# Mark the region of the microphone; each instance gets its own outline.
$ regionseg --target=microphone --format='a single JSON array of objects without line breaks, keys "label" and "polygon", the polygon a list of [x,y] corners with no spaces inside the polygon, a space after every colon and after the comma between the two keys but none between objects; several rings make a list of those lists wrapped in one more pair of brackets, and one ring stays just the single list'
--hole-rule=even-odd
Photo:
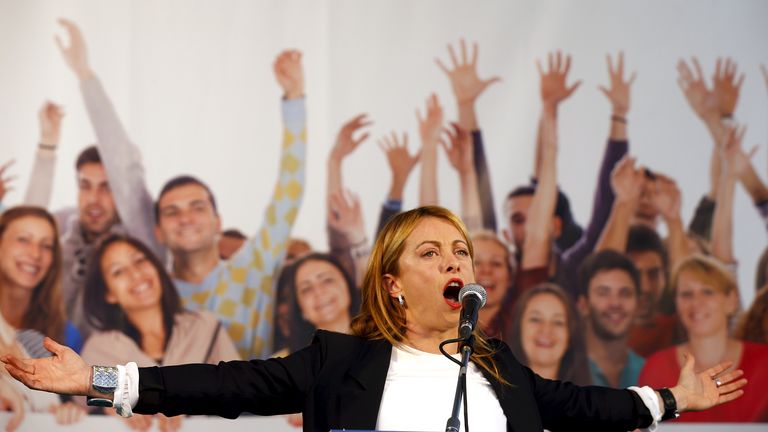
[{"label": "microphone", "polygon": [[461,288],[458,295],[458,299],[462,306],[460,314],[459,337],[465,339],[470,337],[477,323],[479,309],[485,305],[487,295],[486,291],[480,284],[468,284]]}]

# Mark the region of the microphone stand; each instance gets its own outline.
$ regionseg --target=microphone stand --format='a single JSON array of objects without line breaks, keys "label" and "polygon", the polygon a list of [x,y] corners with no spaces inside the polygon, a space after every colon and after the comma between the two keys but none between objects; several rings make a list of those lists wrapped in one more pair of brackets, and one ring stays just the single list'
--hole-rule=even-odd
[{"label": "microphone stand", "polygon": [[461,423],[459,419],[459,413],[462,401],[464,399],[465,407],[465,424],[467,419],[466,392],[466,377],[469,359],[473,351],[474,341],[474,336],[470,335],[467,339],[462,338],[454,340],[462,343],[460,349],[462,357],[460,363],[451,357],[452,361],[459,363],[460,367],[454,400],[452,414],[446,424],[445,432],[459,432]]}]

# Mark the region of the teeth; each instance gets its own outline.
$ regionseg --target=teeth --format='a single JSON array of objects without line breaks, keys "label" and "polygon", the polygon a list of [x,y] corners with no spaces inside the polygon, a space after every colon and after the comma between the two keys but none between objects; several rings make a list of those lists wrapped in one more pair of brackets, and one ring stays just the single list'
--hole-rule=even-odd
[{"label": "teeth", "polygon": [[20,267],[22,271],[33,275],[38,273],[40,267],[33,265],[22,264]]}]

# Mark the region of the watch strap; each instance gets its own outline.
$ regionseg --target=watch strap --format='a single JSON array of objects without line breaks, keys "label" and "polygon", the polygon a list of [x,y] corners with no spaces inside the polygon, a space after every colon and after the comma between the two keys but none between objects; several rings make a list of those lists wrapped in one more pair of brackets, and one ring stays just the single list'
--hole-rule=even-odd
[{"label": "watch strap", "polygon": [[87,396],[87,405],[89,406],[104,407],[112,407],[113,405],[113,401],[105,398],[99,398]]},{"label": "watch strap", "polygon": [[661,397],[664,407],[664,413],[661,418],[662,421],[673,419],[679,417],[679,413],[677,409],[676,399],[672,393],[668,388],[662,388],[657,390]]}]

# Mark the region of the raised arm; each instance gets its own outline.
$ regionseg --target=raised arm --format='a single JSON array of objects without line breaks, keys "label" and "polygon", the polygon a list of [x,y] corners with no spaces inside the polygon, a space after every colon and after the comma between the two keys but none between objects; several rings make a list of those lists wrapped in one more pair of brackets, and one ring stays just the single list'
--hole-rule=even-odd
[{"label": "raised arm", "polygon": [[445,129],[445,139],[440,142],[450,163],[459,175],[461,195],[462,218],[470,232],[482,230],[482,214],[477,185],[477,179],[473,157],[474,153],[472,139],[469,133],[456,123],[451,123],[451,129]]},{"label": "raised arm", "polygon": [[611,105],[611,112],[609,133],[598,175],[590,219],[582,237],[570,248],[564,253],[562,262],[567,279],[572,280],[577,277],[577,270],[584,258],[593,252],[608,221],[614,204],[614,195],[611,185],[612,172],[619,162],[628,152],[629,145],[627,137],[627,117],[631,104],[631,86],[636,76],[634,72],[625,79],[624,54],[620,52],[615,63],[610,55],[606,55],[606,60],[610,83],[610,87],[598,87],[608,99]]},{"label": "raised arm", "polygon": [[[540,95],[542,103],[542,115],[546,112],[551,113],[557,121],[558,109],[561,103],[572,95],[580,85],[582,81],[578,80],[570,85],[567,84],[568,75],[571,64],[571,56],[567,54],[564,58],[560,51],[548,54],[546,73],[538,59],[536,64],[540,78]],[[534,167],[534,177],[538,179],[542,158],[542,134],[541,127],[542,123],[540,120],[537,134]]]},{"label": "raised arm", "polygon": [[[345,123],[339,131],[335,144],[330,153],[327,165],[327,217],[326,224],[328,232],[329,251],[340,260],[350,274],[357,275],[353,250],[367,248],[367,242],[359,201],[357,207],[358,213],[350,212],[351,208],[345,199],[342,171],[343,160],[348,156],[363,142],[370,136],[368,132],[362,130],[373,123],[366,118],[366,114],[359,114]],[[356,216],[357,221],[351,219],[352,215]]]},{"label": "raised arm", "polygon": [[404,131],[400,140],[396,132],[392,131],[390,135],[385,135],[378,141],[378,145],[385,154],[392,174],[392,178],[390,188],[380,214],[377,232],[381,231],[389,218],[400,212],[402,208],[402,204],[404,189],[408,178],[413,169],[420,159],[420,153],[410,154],[408,147],[408,136]]},{"label": "raised arm", "polygon": [[655,178],[653,182],[653,204],[667,227],[667,248],[669,252],[670,264],[670,268],[681,262],[689,255],[688,240],[681,217],[681,193],[675,181],[671,178],[655,172],[654,174]]},{"label": "raised arm", "polygon": [[272,320],[275,297],[273,280],[284,258],[289,238],[304,196],[306,171],[306,115],[304,91],[304,75],[300,51],[286,50],[278,55],[273,65],[275,77],[283,92],[281,104],[283,128],[280,158],[278,163],[279,169],[270,201],[266,207],[259,228],[231,258],[219,283],[228,287],[225,293],[216,292],[226,303],[233,302],[242,313],[229,324],[229,333],[243,358],[266,358],[271,354]]},{"label": "raised arm", "polygon": [[370,245],[366,235],[362,209],[360,203],[359,197],[348,190],[342,190],[330,194],[328,205],[328,228],[338,236],[344,236],[344,242],[330,243],[329,246],[331,254],[338,258],[341,263],[354,278],[357,288],[361,287],[370,251]]},{"label": "raised arm", "polygon": [[551,250],[553,242],[553,225],[557,194],[556,178],[557,174],[557,135],[555,118],[553,111],[545,111],[541,120],[541,165],[539,175],[538,184],[532,199],[525,227],[525,238],[522,259],[522,269],[526,270],[536,268],[547,267],[551,258]]},{"label": "raised arm", "polygon": [[3,201],[5,196],[9,191],[13,190],[12,183],[16,177],[6,173],[10,166],[16,162],[13,160],[9,160],[0,166],[0,214],[4,209]]},{"label": "raised arm", "polygon": [[419,206],[438,205],[437,176],[437,150],[443,123],[443,111],[436,94],[432,93],[426,102],[426,113],[423,118],[418,108],[416,114],[419,125],[419,129],[422,147],[420,152],[421,172],[419,200]]},{"label": "raised arm", "polygon": [[331,195],[340,192],[343,188],[342,168],[343,160],[348,156],[363,142],[369,137],[369,133],[362,130],[373,123],[366,116],[366,114],[359,114],[348,121],[342,126],[337,135],[336,141],[329,155],[327,165],[327,200],[330,200]]},{"label": "raised arm", "polygon": [[643,169],[635,167],[636,158],[626,155],[615,167],[611,175],[611,187],[615,197],[608,221],[600,236],[594,250],[597,252],[609,249],[625,253],[631,221],[637,207],[643,185],[646,180]]},{"label": "raised arm", "polygon": [[732,264],[736,262],[733,252],[733,196],[737,179],[736,168],[738,155],[741,151],[741,144],[746,128],[729,127],[727,131],[727,136],[725,145],[721,147],[721,176],[718,188],[718,198],[716,202],[713,221],[711,249],[712,255],[723,263]]},{"label": "raised arm", "polygon": [[64,113],[61,107],[47,100],[39,111],[38,116],[40,128],[40,139],[24,200],[26,204],[35,205],[46,208],[49,204],[53,185],[53,179],[55,171],[56,153],[60,140],[61,125]]},{"label": "raised arm", "polygon": [[476,108],[476,101],[488,86],[501,80],[497,75],[486,79],[481,79],[477,72],[478,44],[473,42],[471,52],[468,56],[466,42],[461,38],[460,43],[460,61],[457,57],[454,47],[449,44],[448,49],[451,61],[450,69],[438,58],[436,62],[450,80],[457,106],[458,118],[458,123],[461,128],[471,134],[474,154],[474,163],[477,180],[477,186],[480,199],[483,223],[484,228],[496,231],[495,208],[489,172],[482,137],[477,119]]},{"label": "raised arm", "polygon": [[165,257],[165,250],[156,239],[154,232],[155,221],[153,208],[154,202],[147,186],[141,152],[128,136],[112,103],[89,64],[86,43],[81,31],[72,21],[62,19],[58,21],[68,33],[69,45],[65,45],[63,41],[57,37],[56,42],[66,63],[79,80],[81,91],[91,123],[97,138],[97,147],[108,178],[111,192],[122,223],[127,229],[129,233],[149,245],[158,257]]}]

